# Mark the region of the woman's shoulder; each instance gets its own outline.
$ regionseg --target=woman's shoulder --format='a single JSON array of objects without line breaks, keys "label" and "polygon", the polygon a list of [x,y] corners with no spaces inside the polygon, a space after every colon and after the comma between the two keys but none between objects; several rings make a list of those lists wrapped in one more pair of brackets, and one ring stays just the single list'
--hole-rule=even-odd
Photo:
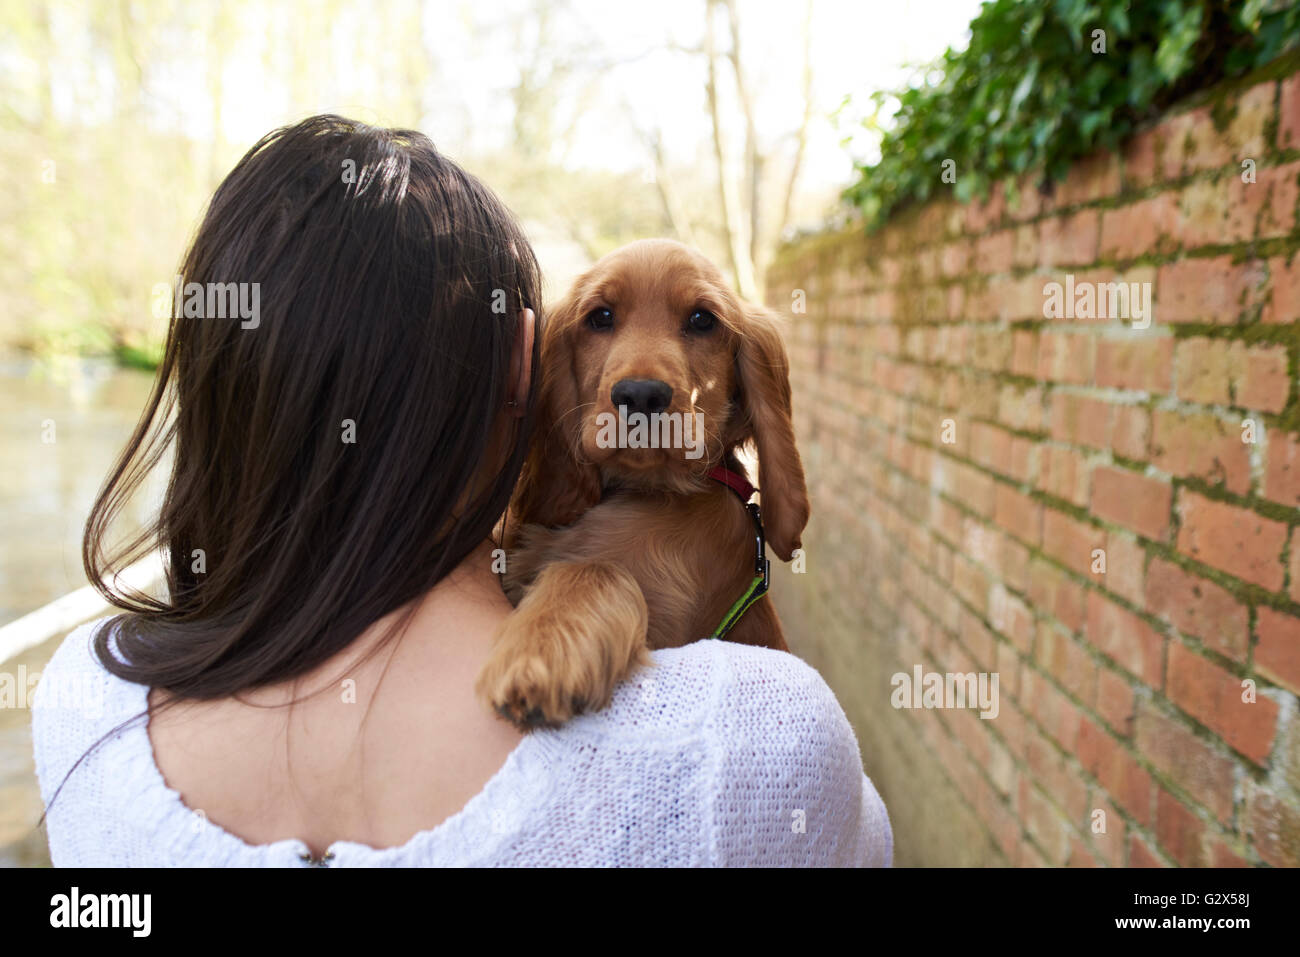
[{"label": "woman's shoulder", "polygon": [[104,667],[95,650],[95,640],[113,619],[106,617],[79,625],[63,639],[41,672],[32,706],[33,750],[43,795],[48,802],[52,790],[86,749],[100,737],[143,708],[147,690],[115,676]]},{"label": "woman's shoulder", "polygon": [[857,738],[832,689],[815,669],[793,654],[711,639],[651,653],[652,662],[621,685],[607,710],[580,718],[558,734],[589,749],[610,745],[649,778],[660,767],[680,791],[703,795],[709,827],[708,858],[714,864],[888,865],[892,857],[892,836],[883,803],[863,770]]},{"label": "woman's shoulder", "polygon": [[34,710],[76,710],[90,717],[99,717],[101,711],[111,703],[104,694],[120,684],[131,685],[106,670],[95,649],[96,641],[102,636],[111,654],[115,650],[113,636],[108,629],[115,616],[107,616],[78,625],[64,637],[41,672]]},{"label": "woman's shoulder", "polygon": [[733,741],[751,734],[771,735],[768,718],[803,732],[819,725],[830,733],[852,731],[834,694],[817,670],[793,654],[715,639],[705,639],[680,647],[652,651],[650,665],[639,670],[619,686],[609,707],[603,713],[606,725],[624,726],[658,734],[673,730],[690,731],[712,724],[726,729]]}]

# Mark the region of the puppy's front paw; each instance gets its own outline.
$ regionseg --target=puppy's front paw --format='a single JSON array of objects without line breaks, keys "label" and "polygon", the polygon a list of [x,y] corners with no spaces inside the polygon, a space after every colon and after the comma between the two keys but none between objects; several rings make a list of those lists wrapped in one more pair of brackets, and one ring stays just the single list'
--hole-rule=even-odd
[{"label": "puppy's front paw", "polygon": [[640,588],[624,569],[608,566],[561,563],[545,567],[514,612],[506,619],[497,635],[494,648],[477,681],[476,692],[501,715],[523,730],[558,726],[584,711],[601,709],[609,703],[615,686],[637,665],[649,660],[646,648],[647,609]]}]

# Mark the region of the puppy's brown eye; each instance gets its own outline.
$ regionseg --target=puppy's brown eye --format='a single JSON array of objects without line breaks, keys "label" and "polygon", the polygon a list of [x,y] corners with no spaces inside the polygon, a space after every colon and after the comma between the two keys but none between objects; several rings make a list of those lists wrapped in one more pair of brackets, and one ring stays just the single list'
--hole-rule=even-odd
[{"label": "puppy's brown eye", "polygon": [[695,310],[690,315],[688,319],[688,323],[691,329],[700,332],[706,332],[710,330],[715,326],[716,318],[712,313],[706,310]]},{"label": "puppy's brown eye", "polygon": [[594,310],[587,316],[587,322],[591,328],[599,330],[606,330],[612,328],[614,320],[613,314],[611,310],[602,307]]}]

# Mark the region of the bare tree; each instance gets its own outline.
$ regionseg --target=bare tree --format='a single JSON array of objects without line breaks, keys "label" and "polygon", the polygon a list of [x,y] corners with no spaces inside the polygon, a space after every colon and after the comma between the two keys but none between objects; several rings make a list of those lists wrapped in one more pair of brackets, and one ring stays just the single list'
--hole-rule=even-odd
[{"label": "bare tree", "polygon": [[[729,262],[739,291],[750,298],[760,295],[772,251],[789,224],[813,110],[811,38],[812,0],[805,0],[802,33],[803,68],[802,72],[803,116],[793,136],[794,154],[777,207],[781,213],[771,229],[765,219],[765,168],[772,157],[762,150],[756,126],[753,94],[742,56],[740,20],[737,0],[706,0],[705,19],[706,97],[712,129],[713,150],[716,158],[723,233]],[[724,56],[730,67],[744,128],[742,170],[740,186],[733,183],[729,167],[720,106],[718,61]],[[717,50],[716,16],[721,9],[726,9],[729,45],[724,55]]]},{"label": "bare tree", "polygon": [[729,261],[739,292],[749,298],[755,297],[757,289],[752,260],[745,237],[741,234],[744,224],[728,172],[719,101],[717,58],[714,11],[723,0],[706,0],[705,54],[707,63],[706,95],[712,126],[712,138],[717,167],[719,191],[722,208],[722,224]]}]

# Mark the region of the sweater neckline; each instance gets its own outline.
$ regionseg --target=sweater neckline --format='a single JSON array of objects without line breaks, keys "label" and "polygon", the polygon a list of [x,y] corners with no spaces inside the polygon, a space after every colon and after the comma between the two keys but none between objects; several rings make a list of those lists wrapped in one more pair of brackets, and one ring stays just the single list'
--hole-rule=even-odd
[{"label": "sweater neckline", "polygon": [[[207,818],[202,812],[190,807],[179,792],[168,784],[158,765],[148,729],[148,704],[149,686],[132,683],[141,717],[123,732],[137,737],[133,747],[128,748],[134,767],[124,769],[120,781],[134,784],[132,799],[150,791],[161,796],[163,805],[152,826],[179,861],[197,861],[210,856],[212,841],[220,845],[229,853],[266,858],[272,863],[291,856],[305,867],[322,860],[350,864],[368,861],[401,858],[418,849],[444,841],[452,841],[462,849],[480,843],[465,841],[472,835],[480,839],[506,836],[505,829],[484,821],[504,796],[528,783],[542,784],[535,771],[547,762],[555,732],[541,728],[525,735],[484,785],[461,808],[434,827],[417,831],[401,844],[378,848],[361,842],[338,840],[329,845],[319,859],[314,859],[305,840],[291,836],[255,845]],[[133,806],[158,807],[154,801]],[[529,787],[529,796],[535,798],[535,787]]]}]

